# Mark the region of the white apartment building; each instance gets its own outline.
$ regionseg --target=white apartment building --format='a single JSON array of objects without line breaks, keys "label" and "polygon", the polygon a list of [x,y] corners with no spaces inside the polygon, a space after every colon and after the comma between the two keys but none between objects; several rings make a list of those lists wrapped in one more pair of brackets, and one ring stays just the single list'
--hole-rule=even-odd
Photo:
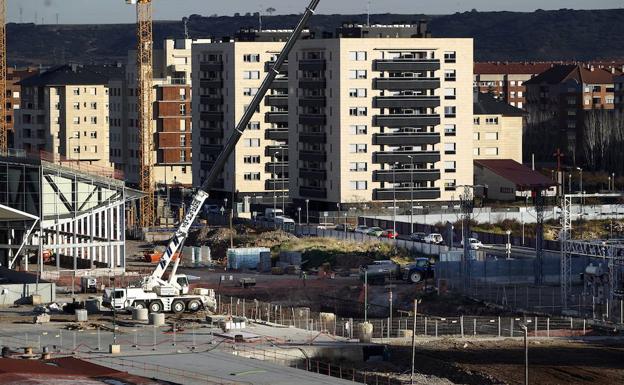
[{"label": "white apartment building", "polygon": [[[290,31],[261,31],[248,30],[239,32],[234,38],[209,44],[193,44],[193,76],[195,83],[193,90],[193,186],[200,186],[208,174],[217,157],[254,96],[290,34]],[[219,179],[213,189],[227,198],[234,190],[239,196],[240,201],[246,196],[258,202],[279,198],[280,205],[289,194],[288,138],[289,102],[288,64],[285,64],[264,101],[258,108],[234,152],[230,157]]]},{"label": "white apartment building", "polygon": [[18,111],[15,124],[15,147],[35,154],[39,154],[46,159],[52,158],[56,161],[69,161],[86,166],[93,166],[93,168],[113,169],[109,143],[109,83],[114,79],[123,78],[123,68],[114,66],[89,66],[68,65],[53,68],[21,81],[22,93],[22,108]]},{"label": "white apartment building", "polygon": [[412,199],[417,202],[458,200],[457,186],[473,184],[473,39],[431,39],[420,26],[346,26],[339,30],[335,38],[301,40],[289,58],[289,122],[290,192],[299,205],[308,200],[311,208],[333,210],[338,205],[372,202],[404,204]]}]

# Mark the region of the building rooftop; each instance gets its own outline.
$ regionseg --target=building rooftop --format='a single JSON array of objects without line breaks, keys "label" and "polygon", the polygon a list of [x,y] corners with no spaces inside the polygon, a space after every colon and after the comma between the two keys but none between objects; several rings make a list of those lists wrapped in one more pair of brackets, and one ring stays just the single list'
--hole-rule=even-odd
[{"label": "building rooftop", "polygon": [[522,63],[516,62],[484,62],[480,63],[475,63],[474,68],[474,74],[528,74],[532,75],[539,74],[553,67],[554,63],[548,62]]},{"label": "building rooftop", "polygon": [[556,184],[551,179],[513,160],[507,159],[496,159],[494,160],[475,160],[474,162],[475,166],[485,168],[502,177],[510,181],[516,185],[518,189],[550,188]]},{"label": "building rooftop", "polygon": [[492,95],[484,93],[478,93],[475,98],[473,109],[475,115],[492,115],[515,116],[522,116],[526,115],[526,111],[515,107],[503,101],[497,99]]},{"label": "building rooftop", "polygon": [[525,83],[526,84],[542,84],[544,83],[553,85],[562,83],[571,80],[575,80],[581,84],[608,84],[613,83],[615,78],[623,73],[614,67],[612,68],[597,68],[593,66],[588,68],[577,64],[569,64],[567,65],[556,65]]},{"label": "building rooftop", "polygon": [[112,79],[124,79],[124,68],[120,66],[92,65],[63,65],[54,67],[33,76],[27,77],[18,83],[22,86],[30,87],[47,86],[84,85],[105,85]]}]

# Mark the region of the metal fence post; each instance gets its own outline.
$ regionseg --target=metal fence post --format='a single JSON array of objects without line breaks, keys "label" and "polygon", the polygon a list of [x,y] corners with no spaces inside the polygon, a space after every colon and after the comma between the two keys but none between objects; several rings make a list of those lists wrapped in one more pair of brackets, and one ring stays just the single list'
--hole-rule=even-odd
[{"label": "metal fence post", "polygon": [[464,317],[462,316],[460,316],[460,326],[461,334],[461,338],[464,338]]},{"label": "metal fence post", "polygon": [[510,337],[513,337],[514,336],[513,332],[514,324],[514,318],[512,318],[514,317],[510,318]]},{"label": "metal fence post", "polygon": [[427,317],[425,317],[424,322],[424,335],[426,336],[428,335],[427,330],[428,321]]},{"label": "metal fence post", "polygon": [[550,335],[550,318],[547,318],[547,336],[549,339]]},{"label": "metal fence post", "polygon": [[498,320],[498,336],[500,339],[501,335],[501,318],[499,315]]},{"label": "metal fence post", "polygon": [[437,339],[438,335],[438,320],[436,320],[435,323],[435,336]]},{"label": "metal fence post", "polygon": [[473,319],[473,336],[476,336],[477,334],[477,321],[476,317],[474,318]]}]

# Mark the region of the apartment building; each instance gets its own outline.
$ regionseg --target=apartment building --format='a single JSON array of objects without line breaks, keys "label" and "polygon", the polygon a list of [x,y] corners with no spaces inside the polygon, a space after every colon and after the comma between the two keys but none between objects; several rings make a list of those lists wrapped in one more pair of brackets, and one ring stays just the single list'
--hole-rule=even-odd
[{"label": "apartment building", "polygon": [[[207,43],[209,39],[194,40],[190,39],[165,39],[161,49],[155,49],[153,55],[153,107],[154,117],[153,121],[154,143],[153,157],[154,161],[154,179],[157,186],[192,187],[191,159],[192,155],[191,148],[192,133],[191,102],[191,46],[195,43]],[[137,76],[136,51],[129,51],[127,61],[125,78],[112,84],[112,121],[111,127],[112,137],[111,142],[113,157],[118,168],[125,171],[128,183],[139,184],[139,140],[137,106]]]},{"label": "apartment building", "polygon": [[555,64],[546,62],[534,63],[493,62],[492,62],[474,63],[474,84],[480,93],[487,93],[506,102],[511,105],[523,109],[526,103],[526,87],[523,83],[551,68]]},{"label": "apartment building", "polygon": [[473,148],[474,160],[486,160],[503,159],[512,160],[521,164],[523,160],[523,129],[526,112],[503,101],[495,98],[492,94],[476,93],[474,103]]},{"label": "apartment building", "polygon": [[570,154],[569,159],[573,162],[577,162],[577,157],[582,158],[583,130],[587,113],[591,111],[613,110],[615,105],[615,79],[623,73],[615,67],[608,68],[586,67],[579,65],[557,65],[525,83],[527,102],[526,108],[529,115],[529,129],[532,123],[544,125],[553,130],[561,130],[561,146]]},{"label": "apartment building", "polygon": [[113,79],[123,78],[123,68],[116,66],[91,66],[65,65],[47,70],[23,80],[19,83],[21,87],[21,103],[15,123],[15,147],[38,154],[44,152],[53,157],[83,164],[112,169],[109,147],[109,82]]},{"label": "apartment building", "polygon": [[[222,41],[209,44],[193,44],[193,77],[196,83],[193,89],[193,124],[195,128],[193,140],[193,186],[200,186],[209,173],[225,142],[229,137],[253,98],[291,33],[287,30],[242,30],[232,38],[226,38]],[[257,109],[234,152],[230,157],[221,176],[213,188],[218,196],[228,197],[234,192],[240,197],[251,197],[256,202],[268,202],[279,197],[280,204],[287,199],[289,192],[289,64],[285,63],[263,102]],[[303,35],[304,40],[310,34],[306,30]]]},{"label": "apartment building", "polygon": [[614,87],[615,94],[614,101],[616,110],[621,113],[624,113],[624,75],[619,75],[621,76],[616,77]]},{"label": "apartment building", "polygon": [[473,184],[473,149],[471,145],[473,134],[473,39],[429,39],[424,25],[372,26],[349,25],[339,29],[333,38],[312,39],[300,41],[289,57],[289,122],[290,192],[299,204],[308,201],[311,208],[333,210],[337,204],[346,205],[367,202],[420,201],[449,201],[458,199],[457,186]]},{"label": "apartment building", "polygon": [[8,134],[8,147],[13,149],[15,144],[14,137],[14,124],[16,115],[15,111],[20,109],[21,103],[21,87],[19,83],[21,80],[34,75],[38,73],[38,70],[33,68],[17,69],[10,67],[7,70],[6,94],[7,102],[5,114],[5,118]]}]

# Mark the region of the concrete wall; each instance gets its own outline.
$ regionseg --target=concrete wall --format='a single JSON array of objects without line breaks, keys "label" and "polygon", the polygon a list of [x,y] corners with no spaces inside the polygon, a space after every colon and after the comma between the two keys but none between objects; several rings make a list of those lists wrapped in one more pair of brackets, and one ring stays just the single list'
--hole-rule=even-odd
[{"label": "concrete wall", "polygon": [[48,303],[56,301],[56,284],[52,283],[43,283],[35,284],[31,283],[29,284],[4,284],[0,285],[0,307],[6,307],[11,306],[17,303],[24,303],[28,302],[28,297],[36,294],[41,296],[42,303]]}]

